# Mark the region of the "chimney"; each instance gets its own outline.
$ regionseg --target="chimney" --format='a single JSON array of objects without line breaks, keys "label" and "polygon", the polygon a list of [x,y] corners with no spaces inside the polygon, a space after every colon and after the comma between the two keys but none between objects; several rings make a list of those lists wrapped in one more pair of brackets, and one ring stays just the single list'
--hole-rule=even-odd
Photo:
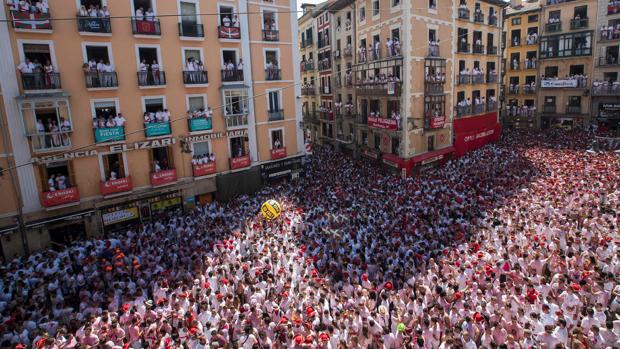
[{"label": "chimney", "polygon": [[510,0],[510,5],[513,9],[520,8],[522,5],[522,0]]},{"label": "chimney", "polygon": [[302,3],[301,7],[303,11],[303,14],[307,14],[306,13],[311,11],[315,9],[316,7],[316,5],[314,4],[306,3]]}]

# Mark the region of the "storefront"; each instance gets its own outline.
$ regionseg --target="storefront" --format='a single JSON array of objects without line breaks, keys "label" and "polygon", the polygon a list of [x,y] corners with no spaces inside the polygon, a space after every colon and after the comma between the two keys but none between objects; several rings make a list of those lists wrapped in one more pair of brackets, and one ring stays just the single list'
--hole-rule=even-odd
[{"label": "storefront", "polygon": [[140,216],[140,209],[137,201],[132,203],[109,207],[101,209],[101,218],[103,227],[105,232],[108,233],[124,230],[131,226],[136,226],[141,223]]},{"label": "storefront", "polygon": [[260,166],[260,172],[264,183],[273,183],[279,181],[297,179],[303,172],[303,163],[304,157],[300,156],[298,157],[290,158],[278,161],[269,162]]},{"label": "storefront", "polygon": [[411,159],[413,164],[413,169],[414,173],[418,174],[422,174],[427,171],[431,169],[436,168],[442,165],[449,160],[452,156],[455,150],[456,149],[452,146],[446,148],[430,152],[416,156]]},{"label": "storefront", "polygon": [[620,129],[620,102],[616,101],[612,102],[606,102],[602,101],[598,103],[597,115],[598,121],[598,126],[605,129],[612,130],[616,130]]},{"label": "storefront", "polygon": [[100,213],[103,229],[106,234],[121,230],[125,230],[129,227],[134,227],[161,217],[165,217],[172,213],[183,211],[183,203],[181,194],[177,191],[170,193],[156,196],[117,205],[105,207],[100,209]]},{"label": "storefront", "polygon": [[[96,211],[90,210],[83,210],[85,211],[74,212],[52,218],[26,222],[25,227],[27,231],[28,246],[30,251],[34,251],[51,246],[55,248],[63,248],[71,244],[76,241],[84,240],[96,230],[96,223],[93,218]],[[47,239],[42,237],[47,233]]]},{"label": "storefront", "polygon": [[454,126],[455,140],[454,145],[455,155],[458,157],[462,156],[487,144],[496,141],[500,138],[501,128],[498,122],[496,112],[492,112],[484,115],[464,118],[456,118],[454,121]]}]

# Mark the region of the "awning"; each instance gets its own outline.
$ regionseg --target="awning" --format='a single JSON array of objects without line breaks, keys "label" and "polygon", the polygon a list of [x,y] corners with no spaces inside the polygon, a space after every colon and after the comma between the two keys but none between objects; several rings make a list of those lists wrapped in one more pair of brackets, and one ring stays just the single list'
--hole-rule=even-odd
[{"label": "awning", "polygon": [[16,230],[20,227],[16,224],[12,225],[0,228],[0,235],[3,235],[8,232],[15,230]]},{"label": "awning", "polygon": [[416,163],[421,163],[428,162],[428,160],[430,160],[434,161],[442,159],[444,155],[448,154],[449,153],[454,152],[455,148],[453,146],[449,146],[449,147],[434,151],[429,152],[413,157],[413,162]]}]

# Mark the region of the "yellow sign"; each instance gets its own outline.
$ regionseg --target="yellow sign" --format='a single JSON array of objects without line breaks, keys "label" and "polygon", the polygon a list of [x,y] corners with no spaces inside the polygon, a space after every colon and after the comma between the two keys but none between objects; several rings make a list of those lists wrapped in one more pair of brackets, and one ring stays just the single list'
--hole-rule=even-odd
[{"label": "yellow sign", "polygon": [[181,204],[181,200],[180,196],[175,198],[167,199],[152,203],[151,206],[151,210],[154,211],[159,211],[164,210],[170,207],[176,206]]},{"label": "yellow sign", "polygon": [[137,207],[132,207],[124,209],[115,211],[102,214],[102,218],[104,226],[105,226],[130,220],[139,218],[139,212]]}]

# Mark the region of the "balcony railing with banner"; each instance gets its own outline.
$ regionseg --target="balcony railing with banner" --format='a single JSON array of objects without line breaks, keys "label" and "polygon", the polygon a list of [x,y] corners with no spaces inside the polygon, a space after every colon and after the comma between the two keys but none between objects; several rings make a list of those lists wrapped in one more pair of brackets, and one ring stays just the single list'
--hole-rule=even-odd
[{"label": "balcony railing with banner", "polygon": [[232,128],[246,126],[248,125],[248,117],[247,113],[242,113],[244,114],[237,114],[225,115],[224,118],[226,122],[226,127],[228,128]]},{"label": "balcony railing with banner", "polygon": [[113,88],[118,87],[117,72],[85,72],[85,79],[87,88]]},{"label": "balcony railing with banner", "polygon": [[300,64],[300,68],[302,72],[310,71],[314,71],[314,64],[313,62],[307,63],[309,62],[303,62]]},{"label": "balcony railing with banner", "polygon": [[131,177],[127,175],[127,177],[115,179],[112,179],[108,181],[100,181],[100,191],[103,196],[107,196],[127,192],[132,190],[132,184]]},{"label": "balcony railing with banner", "polygon": [[36,13],[17,11],[11,10],[10,12],[12,25],[14,29],[29,30],[52,30],[52,26],[51,15],[48,9],[48,13],[42,13],[38,12]]},{"label": "balcony railing with banner", "polygon": [[457,111],[457,116],[460,117],[470,115],[472,114],[472,107],[470,106],[458,106],[456,107]]},{"label": "balcony railing with banner", "polygon": [[233,157],[229,159],[230,168],[233,170],[244,168],[251,166],[251,159],[249,155],[243,155],[245,156]]},{"label": "balcony railing with banner", "polygon": [[196,132],[207,131],[212,129],[212,118],[210,117],[201,117],[199,118],[192,118],[187,120],[188,124],[188,128],[190,132]]},{"label": "balcony railing with banner", "polygon": [[460,19],[469,20],[470,18],[470,10],[468,9],[463,8],[459,8],[458,11],[458,18]]},{"label": "balcony railing with banner", "polygon": [[193,176],[196,177],[206,176],[208,175],[215,174],[217,171],[216,162],[214,161],[210,161],[210,162],[198,164],[193,164],[192,167]]},{"label": "balcony railing with banner", "polygon": [[155,187],[169,184],[177,182],[177,174],[176,169],[168,169],[166,170],[161,170],[157,172],[150,172],[150,179],[151,185]]},{"label": "balcony railing with banner", "polygon": [[398,119],[387,118],[375,116],[367,116],[367,123],[368,127],[378,129],[390,131],[396,131],[400,130],[402,126]]},{"label": "balcony railing with banner", "polygon": [[458,53],[469,53],[471,52],[471,48],[469,43],[467,43],[459,42],[458,47]]},{"label": "balcony railing with banner", "polygon": [[468,84],[472,83],[472,76],[469,74],[458,74],[458,83],[459,85],[464,84]]},{"label": "balcony railing with banner", "polygon": [[22,86],[24,90],[52,90],[61,89],[61,85],[60,74],[55,72],[51,73],[46,73],[43,72],[39,73],[21,73]]},{"label": "balcony railing with banner", "polygon": [[610,0],[607,6],[607,14],[610,15],[616,14],[620,13],[620,3],[615,2]]},{"label": "balcony railing with banner", "polygon": [[204,29],[203,24],[198,23],[194,22],[187,21],[179,23],[178,22],[179,37],[190,37],[199,38],[204,37]]},{"label": "balcony railing with banner", "polygon": [[566,114],[581,114],[581,106],[570,106],[570,105],[566,107]]},{"label": "balcony railing with banner", "polygon": [[77,187],[71,187],[64,189],[59,189],[54,191],[42,192],[40,198],[42,206],[48,208],[58,206],[66,205],[74,203],[78,203],[80,200],[80,196],[79,191]]},{"label": "balcony railing with banner", "polygon": [[620,96],[620,85],[616,84],[611,84],[613,85],[604,85],[592,86],[592,96]]},{"label": "balcony railing with banner", "polygon": [[170,122],[156,122],[152,123],[149,123],[145,124],[145,136],[148,137],[155,137],[166,136],[171,134],[171,127]]},{"label": "balcony railing with banner", "polygon": [[244,79],[243,74],[243,70],[231,70],[225,69],[227,70],[221,70],[221,78],[223,82],[236,82],[243,81]]},{"label": "balcony railing with banner", "polygon": [[164,71],[153,71],[149,72],[148,71],[144,72],[137,72],[138,81],[138,85],[141,87],[158,86],[162,86],[166,85],[166,79]]},{"label": "balcony railing with banner", "polygon": [[276,69],[273,68],[269,69],[265,69],[265,79],[269,81],[274,81],[281,80],[281,69]]},{"label": "balcony railing with banner", "polygon": [[262,32],[264,41],[273,41],[271,42],[279,41],[279,31],[277,30],[263,30]]},{"label": "balcony railing with banner", "polygon": [[118,142],[125,141],[125,128],[121,126],[115,127],[106,127],[93,129],[94,134],[95,142],[99,143]]},{"label": "balcony railing with banner", "polygon": [[145,20],[133,18],[132,21],[132,28],[133,34],[138,35],[153,35],[157,36],[161,35],[161,31],[160,22],[158,18],[154,18],[153,20]]},{"label": "balcony railing with banner", "polygon": [[223,39],[239,39],[241,38],[240,27],[222,26],[218,26],[218,38]]},{"label": "balcony railing with banner", "polygon": [[275,148],[271,149],[271,159],[274,160],[285,158],[287,155],[287,151],[286,147],[278,147],[280,148]]},{"label": "balcony railing with banner", "polygon": [[182,72],[183,76],[183,81],[185,85],[191,85],[208,84],[208,72],[206,71],[184,71]]},{"label": "balcony railing with banner", "polygon": [[284,110],[282,109],[278,109],[280,110],[268,110],[268,121],[277,121],[284,120]]},{"label": "balcony railing with banner", "polygon": [[573,29],[578,29],[587,28],[589,23],[589,22],[588,18],[585,18],[581,19],[571,19],[570,24],[570,28]]},{"label": "balcony railing with banner", "polygon": [[402,88],[402,82],[398,81],[398,82],[372,83],[365,83],[357,84],[356,92],[360,95],[366,95],[389,96],[400,96]]},{"label": "balcony railing with banner", "polygon": [[77,17],[78,25],[78,32],[103,33],[112,33],[111,26],[111,21],[109,17]]},{"label": "balcony railing with banner", "polygon": [[561,22],[555,22],[553,23],[546,23],[545,26],[545,32],[551,33],[553,32],[557,32],[561,31]]},{"label": "balcony railing with banner", "polygon": [[478,44],[474,44],[473,47],[473,53],[479,54],[483,54],[485,53],[484,49],[484,45]]}]

